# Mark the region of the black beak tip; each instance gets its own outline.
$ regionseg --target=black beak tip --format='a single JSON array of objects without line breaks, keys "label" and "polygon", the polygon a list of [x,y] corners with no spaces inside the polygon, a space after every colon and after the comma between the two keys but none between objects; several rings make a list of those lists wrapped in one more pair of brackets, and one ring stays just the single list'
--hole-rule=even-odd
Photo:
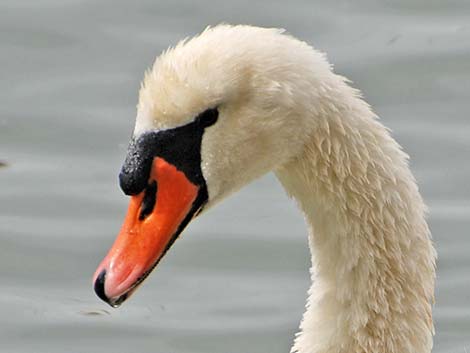
[{"label": "black beak tip", "polygon": [[106,270],[104,269],[98,276],[95,281],[94,286],[94,290],[97,296],[104,301],[109,304],[110,304],[109,298],[106,296],[105,292],[105,288],[104,286],[105,282]]},{"label": "black beak tip", "polygon": [[95,281],[94,286],[94,290],[97,296],[105,302],[114,308],[118,307],[128,298],[129,294],[130,293],[126,293],[117,298],[108,298],[105,293],[105,284],[106,270],[104,269],[98,276]]}]

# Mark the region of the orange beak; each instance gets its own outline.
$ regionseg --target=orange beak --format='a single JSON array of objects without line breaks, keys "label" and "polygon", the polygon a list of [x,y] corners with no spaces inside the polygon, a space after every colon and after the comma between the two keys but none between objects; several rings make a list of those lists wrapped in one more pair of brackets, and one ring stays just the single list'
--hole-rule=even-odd
[{"label": "orange beak", "polygon": [[108,254],[100,264],[94,275],[95,291],[99,297],[114,307],[119,306],[137,287],[147,276],[159,261],[197,210],[193,209],[200,187],[189,181],[186,175],[160,157],[154,158],[147,188],[139,194],[131,197],[127,214],[119,234]]}]

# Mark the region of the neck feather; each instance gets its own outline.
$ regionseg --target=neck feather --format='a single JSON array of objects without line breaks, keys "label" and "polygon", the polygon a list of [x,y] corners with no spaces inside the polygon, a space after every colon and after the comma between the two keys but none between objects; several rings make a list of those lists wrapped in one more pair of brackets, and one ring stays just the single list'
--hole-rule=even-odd
[{"label": "neck feather", "polygon": [[312,286],[309,292],[307,307],[292,352],[306,353],[347,352],[429,353],[432,347],[433,324],[431,315],[435,272],[435,255],[425,217],[426,209],[407,163],[407,157],[363,101],[357,97],[354,91],[345,89],[347,96],[325,102],[321,117],[314,117],[318,125],[301,153],[275,172],[288,193],[295,199],[303,212],[309,225],[309,242],[312,255]]}]

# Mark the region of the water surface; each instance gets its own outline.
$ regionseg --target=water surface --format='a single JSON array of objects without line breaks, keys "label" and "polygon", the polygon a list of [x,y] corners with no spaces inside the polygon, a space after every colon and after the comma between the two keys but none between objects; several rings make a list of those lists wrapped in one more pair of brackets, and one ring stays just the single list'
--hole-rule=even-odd
[{"label": "water surface", "polygon": [[272,175],[265,176],[193,223],[145,284],[119,311],[103,305],[91,290],[91,276],[118,231],[128,201],[118,189],[117,176],[132,128],[140,78],[158,53],[180,39],[218,22],[245,23],[285,28],[328,54],[338,72],[352,79],[412,158],[411,165],[431,211],[429,220],[439,255],[435,315],[437,333],[434,352],[464,353],[470,350],[470,182],[470,59],[470,1],[398,1],[377,3],[373,1],[239,1],[235,2],[197,1],[142,1],[40,0],[32,1],[2,0],[0,7],[1,92],[0,97],[0,161],[8,164],[0,169],[0,351],[12,353],[155,352],[185,353],[208,352],[287,353],[301,316],[309,283],[308,273],[309,257],[303,220]]}]

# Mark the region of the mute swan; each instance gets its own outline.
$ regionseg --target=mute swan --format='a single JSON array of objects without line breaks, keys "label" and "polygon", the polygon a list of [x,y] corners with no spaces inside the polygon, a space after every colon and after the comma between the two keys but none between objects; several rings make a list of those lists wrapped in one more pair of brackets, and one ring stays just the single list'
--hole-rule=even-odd
[{"label": "mute swan", "polygon": [[218,25],[189,40],[184,40],[158,57],[152,69],[146,73],[140,92],[135,129],[120,176],[120,187],[131,197],[127,215],[115,243],[94,274],[94,287],[97,295],[112,306],[118,307],[149,274],[192,218],[261,175],[273,170],[289,195],[296,200],[309,225],[309,244],[312,255],[312,280],[307,307],[291,352],[305,353],[346,352],[426,353],[431,351],[433,330],[431,314],[435,273],[435,253],[425,219],[426,209],[408,165],[408,158],[355,89],[351,88],[344,77],[334,74],[324,55],[280,30],[243,26]]}]

